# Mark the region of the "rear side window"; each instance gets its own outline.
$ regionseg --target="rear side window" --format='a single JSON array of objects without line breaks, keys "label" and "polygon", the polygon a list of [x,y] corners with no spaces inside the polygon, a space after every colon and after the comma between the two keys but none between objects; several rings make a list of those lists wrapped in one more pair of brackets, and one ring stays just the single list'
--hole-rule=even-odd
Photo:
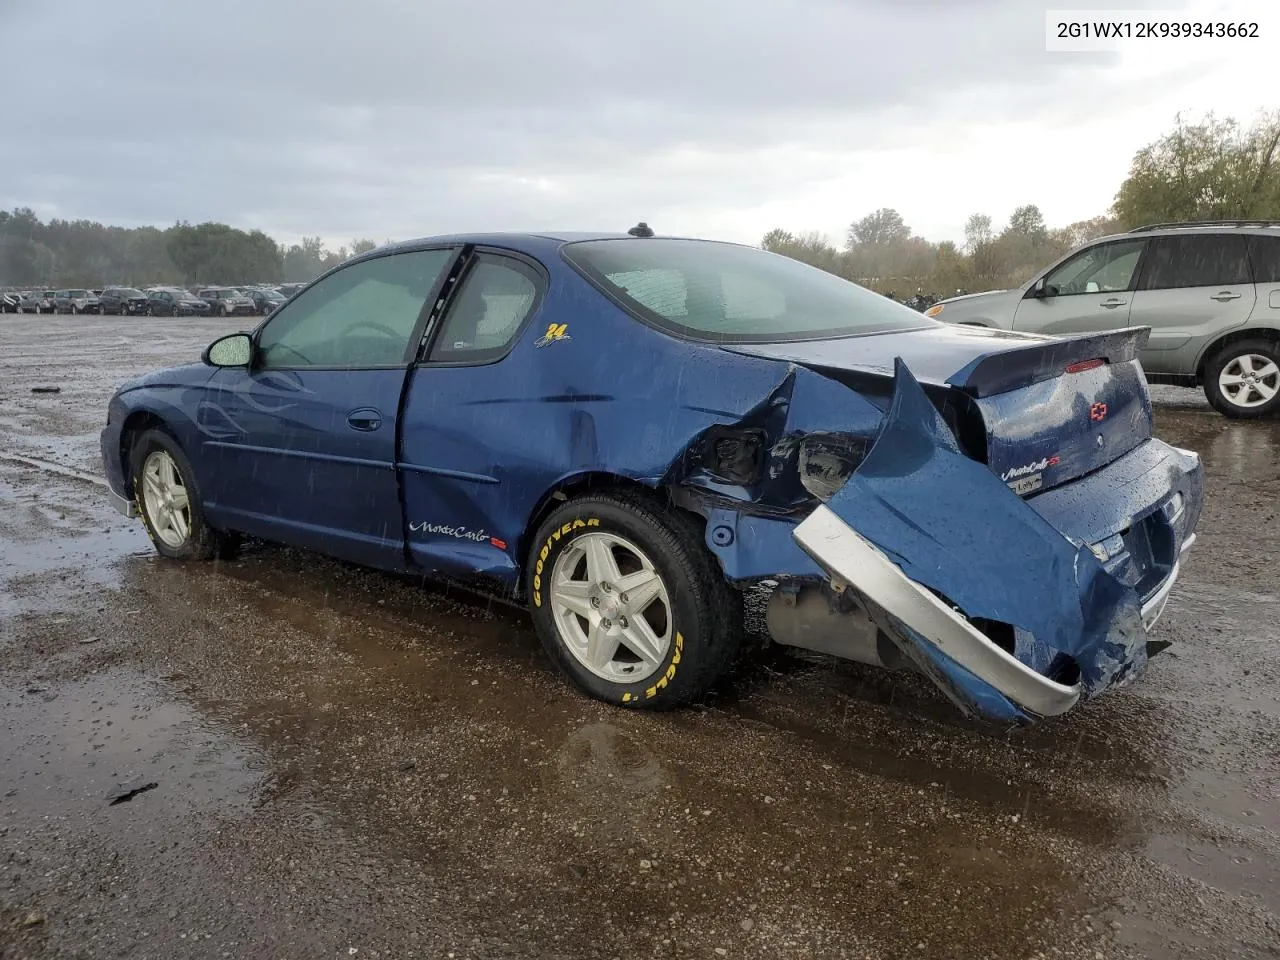
[{"label": "rear side window", "polygon": [[1250,255],[1256,283],[1275,284],[1280,283],[1280,237],[1262,236],[1251,236],[1249,240]]},{"label": "rear side window", "polygon": [[481,252],[470,267],[455,298],[449,308],[429,359],[440,362],[473,363],[489,362],[505,356],[525,320],[535,308],[539,291],[539,278],[535,270],[521,261]]},{"label": "rear side window", "polygon": [[1159,237],[1153,241],[1144,270],[1143,289],[1171,289],[1245,284],[1252,282],[1245,239],[1244,235],[1232,234],[1190,235]]},{"label": "rear side window", "polygon": [[718,242],[659,238],[630,238],[573,242],[562,247],[563,257],[617,305],[649,324],[686,339],[724,343],[783,342],[926,328],[938,325],[908,307],[817,268],[756,248]]}]

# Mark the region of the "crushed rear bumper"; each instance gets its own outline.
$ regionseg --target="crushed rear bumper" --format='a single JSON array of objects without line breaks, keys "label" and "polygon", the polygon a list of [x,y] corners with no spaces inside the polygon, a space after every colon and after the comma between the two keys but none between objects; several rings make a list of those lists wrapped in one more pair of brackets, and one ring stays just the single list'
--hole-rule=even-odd
[{"label": "crushed rear bumper", "polygon": [[[870,619],[916,663],[922,654],[932,650],[958,668],[976,681],[1027,714],[1048,718],[1066,713],[1081,699],[1082,682],[1060,683],[1040,673],[995,642],[938,595],[905,575],[889,557],[825,506],[820,506],[793,532],[797,542],[831,577],[831,585],[837,594],[852,588]],[[1149,630],[1162,613],[1181,568],[1177,562],[1165,580],[1141,608],[1142,625]],[[978,704],[991,702],[992,697],[971,695],[965,701]],[[1194,533],[1181,544],[1182,555],[1195,544]]]}]

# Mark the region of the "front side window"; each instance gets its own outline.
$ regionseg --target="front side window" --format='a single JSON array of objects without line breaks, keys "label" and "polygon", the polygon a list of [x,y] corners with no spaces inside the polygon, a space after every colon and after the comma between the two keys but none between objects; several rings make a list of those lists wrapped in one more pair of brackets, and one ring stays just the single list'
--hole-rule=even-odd
[{"label": "front side window", "polygon": [[415,328],[438,280],[454,256],[452,248],[401,253],[358,262],[325,277],[275,313],[258,335],[259,364],[269,368],[316,366],[355,368],[406,364]]},{"label": "front side window", "polygon": [[539,289],[537,273],[521,261],[481,252],[468,269],[456,296],[449,308],[431,354],[431,360],[449,362],[484,362],[504,356],[525,319],[534,308]]},{"label": "front side window", "polygon": [[1080,252],[1050,272],[1045,278],[1045,289],[1048,294],[1055,296],[1118,292],[1130,289],[1137,268],[1146,242],[1145,238],[1100,244]]},{"label": "front side window", "polygon": [[820,269],[756,248],[718,242],[657,238],[579,241],[563,247],[564,257],[616,303],[647,322],[684,338],[720,342],[778,342],[869,334],[939,326],[912,309]]},{"label": "front side window", "polygon": [[1148,266],[1144,270],[1143,289],[1153,290],[1236,285],[1252,282],[1245,236],[1237,234],[1191,234],[1161,237],[1154,240]]}]

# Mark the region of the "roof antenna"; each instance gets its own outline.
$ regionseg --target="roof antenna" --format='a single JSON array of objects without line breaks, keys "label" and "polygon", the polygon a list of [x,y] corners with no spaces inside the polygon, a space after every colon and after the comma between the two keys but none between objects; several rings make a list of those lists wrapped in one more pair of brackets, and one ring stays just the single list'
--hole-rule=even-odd
[{"label": "roof antenna", "polygon": [[635,226],[627,230],[628,234],[634,237],[649,238],[655,235],[653,231],[646,222],[641,221]]}]

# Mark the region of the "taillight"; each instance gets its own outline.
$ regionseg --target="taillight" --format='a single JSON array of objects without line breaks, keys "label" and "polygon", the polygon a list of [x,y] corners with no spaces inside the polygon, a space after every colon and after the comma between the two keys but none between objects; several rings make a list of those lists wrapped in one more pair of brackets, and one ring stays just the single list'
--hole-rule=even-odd
[{"label": "taillight", "polygon": [[1093,369],[1104,365],[1108,362],[1100,357],[1092,359],[1078,362],[1068,365],[1065,369],[1065,373],[1070,374],[1078,373]]}]

